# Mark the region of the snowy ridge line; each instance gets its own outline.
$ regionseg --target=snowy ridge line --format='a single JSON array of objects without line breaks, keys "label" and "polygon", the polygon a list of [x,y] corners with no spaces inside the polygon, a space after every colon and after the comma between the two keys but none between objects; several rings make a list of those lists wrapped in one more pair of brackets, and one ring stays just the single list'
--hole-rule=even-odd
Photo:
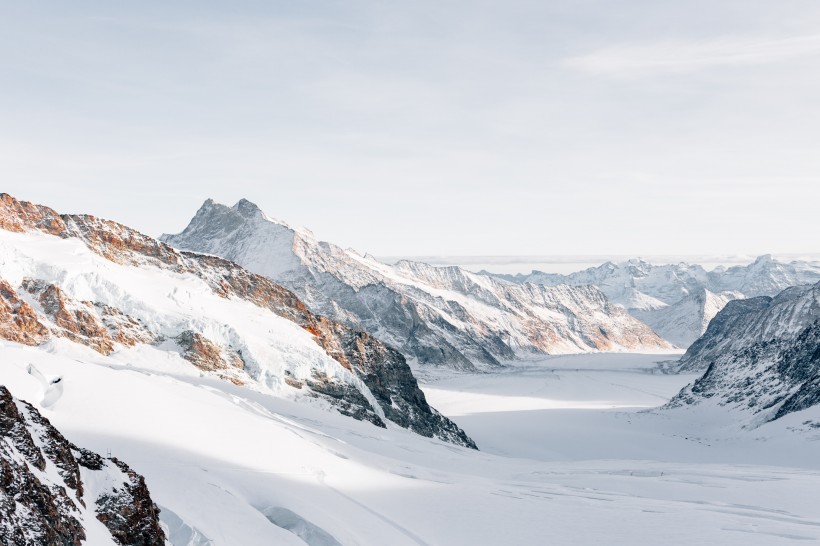
[{"label": "snowy ridge line", "polygon": [[671,346],[620,307],[611,305],[600,291],[593,287],[521,285],[451,267],[432,267],[424,263],[401,261],[392,266],[380,262],[371,256],[316,240],[311,234],[295,230],[263,213],[256,205],[244,199],[230,207],[206,200],[182,233],[160,237],[177,248],[222,256],[292,289],[313,311],[376,336],[420,365],[470,371],[498,369],[503,362],[548,353],[577,353],[595,351],[669,350]]},{"label": "snowy ridge line", "polygon": [[474,443],[458,427],[429,406],[403,356],[371,336],[310,312],[293,292],[226,259],[178,250],[120,224],[87,215],[60,215],[47,207],[16,200],[5,193],[0,196],[0,299],[0,338],[35,346],[61,339],[84,345],[102,355],[149,345],[164,351],[167,364],[175,368],[185,361],[189,372],[211,376],[281,396],[327,405],[346,415],[384,427],[387,420],[426,436],[475,448]]}]

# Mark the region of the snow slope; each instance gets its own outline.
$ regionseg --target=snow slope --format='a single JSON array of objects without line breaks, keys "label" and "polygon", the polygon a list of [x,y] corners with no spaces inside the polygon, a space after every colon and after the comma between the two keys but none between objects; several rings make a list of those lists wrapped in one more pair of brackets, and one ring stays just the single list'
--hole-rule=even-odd
[{"label": "snow slope", "polygon": [[586,287],[522,285],[468,272],[458,267],[432,267],[423,263],[403,261],[393,266],[319,240],[307,230],[293,228],[269,217],[246,199],[229,208],[207,200],[181,234],[165,235],[161,239],[179,248],[221,256],[283,284],[297,293],[312,310],[374,335],[420,363],[467,370],[498,366],[501,362],[532,353],[572,353],[599,350],[655,350],[669,348],[651,330],[618,307],[612,306],[598,289]]},{"label": "snow slope", "polygon": [[[391,424],[382,429],[313,407],[208,377],[182,373],[157,348],[144,345],[105,356],[58,338],[36,349],[5,341],[0,348],[0,381],[16,395],[38,406],[45,393],[41,382],[26,371],[31,363],[47,377],[63,376],[63,396],[40,410],[73,441],[127,460],[145,477],[175,546],[201,543],[216,546],[285,544],[432,545],[543,544],[546,536],[553,543],[632,545],[676,544],[773,545],[820,539],[820,477],[817,446],[810,433],[794,433],[785,428],[757,430],[768,442],[741,433],[711,445],[690,436],[692,430],[709,431],[696,423],[673,423],[664,414],[638,413],[636,409],[657,404],[687,377],[655,373],[651,357],[607,354],[556,358],[507,373],[450,378],[424,388],[443,408],[456,401],[462,408],[451,415],[478,437],[499,439],[484,453],[421,437]],[[489,392],[495,400],[492,411],[484,411],[481,397]],[[534,400],[541,409],[527,409],[519,399]],[[464,404],[465,392],[475,395],[473,406]],[[557,399],[564,407],[549,409]]]},{"label": "snow slope", "polygon": [[0,298],[0,337],[36,346],[55,338],[65,338],[106,355],[131,347],[147,345],[162,350],[164,361],[185,362],[194,373],[211,376],[275,395],[335,409],[344,414],[384,427],[386,419],[425,435],[473,447],[472,440],[428,405],[403,356],[367,335],[312,314],[291,292],[224,260],[192,254],[181,254],[161,243],[118,224],[87,216],[59,216],[52,210],[1,195],[0,200]]}]

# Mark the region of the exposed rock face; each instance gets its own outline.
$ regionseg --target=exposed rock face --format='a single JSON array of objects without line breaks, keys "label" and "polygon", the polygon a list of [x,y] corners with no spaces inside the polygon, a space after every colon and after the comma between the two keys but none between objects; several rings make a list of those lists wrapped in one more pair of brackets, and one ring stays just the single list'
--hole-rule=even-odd
[{"label": "exposed rock face", "polygon": [[112,341],[127,347],[131,347],[140,343],[153,343],[158,341],[158,337],[148,330],[146,326],[139,320],[132,317],[126,314],[119,309],[99,302],[94,302],[94,308],[95,312],[106,329]]},{"label": "exposed rock face", "polygon": [[705,334],[695,343],[681,360],[685,368],[691,370],[706,367],[705,373],[671,400],[668,407],[690,405],[715,404],[746,415],[750,424],[769,421],[820,403],[820,287],[820,283],[815,285],[789,288],[773,298],[762,297],[730,302],[711,322]]},{"label": "exposed rock face", "polygon": [[181,234],[162,237],[178,248],[222,256],[290,288],[315,312],[375,336],[421,364],[439,365],[462,370],[499,366],[502,362],[528,353],[579,352],[595,350],[658,349],[671,347],[652,331],[619,308],[610,305],[598,289],[587,287],[549,287],[517,284],[470,273],[456,267],[439,268],[407,261],[392,266],[315,239],[309,231],[293,229],[264,215],[255,205],[243,199],[231,208],[207,200]]},{"label": "exposed rock face", "polygon": [[349,363],[372,392],[388,419],[423,436],[431,437],[436,436],[456,444],[476,448],[475,444],[461,429],[430,406],[405,360],[404,356],[396,350],[384,345],[367,333],[355,331],[338,323],[327,321],[327,326],[335,330],[334,339],[339,340],[342,352]]},{"label": "exposed rock face", "polygon": [[239,372],[244,369],[245,363],[240,354],[230,347],[222,348],[201,334],[190,330],[185,330],[174,339],[183,351],[182,356],[199,369],[208,372],[217,372],[217,376],[238,385],[245,384],[245,379]]},{"label": "exposed rock face", "polygon": [[100,495],[95,502],[97,517],[109,530],[117,542],[124,545],[165,545],[165,536],[158,524],[159,510],[151,499],[144,478],[132,470],[122,461],[112,458],[111,462],[121,471],[126,478],[120,486]]},{"label": "exposed rock face", "polygon": [[776,413],[775,419],[820,404],[820,322],[816,322],[811,326],[805,329],[786,350],[780,360],[778,371],[788,378],[792,383],[801,384],[799,388],[787,397]]},{"label": "exposed rock face", "polygon": [[382,428],[386,428],[386,424],[376,412],[370,402],[360,391],[350,384],[334,381],[330,376],[314,373],[312,378],[304,382],[311,390],[313,396],[322,397],[334,405],[339,413],[363,421],[367,421]]},{"label": "exposed rock face", "polygon": [[702,376],[671,400],[667,407],[702,404],[706,401],[749,416],[745,419],[753,424],[777,419],[794,412],[803,410],[820,403],[820,321],[815,321],[794,337],[752,342],[742,348],[735,348],[716,357]]},{"label": "exposed rock face", "polygon": [[666,339],[683,348],[687,347],[704,333],[709,322],[725,304],[732,299],[774,295],[791,286],[820,282],[820,263],[795,261],[787,264],[774,259],[770,256],[760,256],[752,264],[706,271],[702,266],[686,264],[654,265],[639,259],[617,264],[611,262],[568,275],[552,274],[535,271],[526,275],[497,275],[507,280],[522,283],[527,282],[552,286],[564,284],[575,285],[593,285],[601,289],[612,302],[622,305],[632,314],[649,325]]},{"label": "exposed rock face", "polygon": [[15,291],[7,281],[0,279],[0,338],[28,345],[38,345],[48,339],[49,335],[48,329],[39,321],[36,313],[28,303],[20,299]]},{"label": "exposed rock face", "polygon": [[[369,336],[359,343],[348,343],[357,334],[349,328],[312,313],[294,293],[264,277],[252,273],[223,258],[179,251],[119,224],[84,215],[60,215],[49,208],[19,201],[0,193],[0,227],[20,233],[42,232],[62,238],[82,241],[91,251],[113,262],[146,270],[163,283],[170,283],[171,294],[162,293],[162,301],[174,297],[175,283],[194,277],[215,300],[234,302],[244,310],[249,303],[267,313],[254,327],[283,319],[300,327],[305,338],[323,358],[306,354],[300,349],[292,356],[289,338],[277,354],[271,354],[269,346],[260,348],[257,340],[249,346],[249,339],[217,311],[186,307],[184,311],[165,312],[137,299],[140,289],[133,293],[119,285],[120,279],[98,279],[106,271],[96,271],[81,279],[81,284],[98,299],[72,297],[68,288],[51,280],[23,279],[17,292],[7,283],[6,314],[0,304],[0,334],[7,339],[25,338],[35,345],[51,335],[66,337],[106,354],[120,346],[157,342],[172,338],[183,347],[185,357],[199,368],[235,383],[277,381],[327,400],[345,414],[384,426],[383,416],[417,432],[474,448],[474,444],[452,423],[428,406],[404,358],[383,346],[378,340]],[[33,318],[47,328],[40,337],[25,333],[19,316]],[[312,374],[288,375],[292,360],[297,368],[307,363],[318,366]],[[11,240],[6,243],[13,252],[25,252],[26,243]],[[25,293],[41,309],[26,308],[18,293]],[[271,379],[269,370],[278,368],[280,375]],[[329,372],[328,365],[338,370],[340,365],[343,373]],[[2,324],[14,326],[4,334]],[[209,323],[211,333],[199,329]],[[276,367],[261,359],[275,360]],[[402,384],[387,383],[401,379]]]},{"label": "exposed rock face", "polygon": [[766,296],[729,302],[725,307],[711,322],[706,331],[687,351],[680,361],[682,371],[696,371],[705,370],[720,356],[741,350],[756,342],[793,338],[820,316],[820,282],[818,284],[788,288],[773,298]]},{"label": "exposed rock face", "polygon": [[110,354],[118,343],[125,346],[132,346],[138,343],[152,343],[156,338],[141,323],[116,308],[103,304],[76,300],[70,297],[57,285],[26,277],[20,288],[32,296],[41,314],[25,301],[20,298],[14,288],[5,281],[0,282],[0,312],[4,311],[9,323],[4,332],[0,332],[1,338],[33,345],[41,343],[51,336],[64,337],[89,347],[104,355]]},{"label": "exposed rock face", "polygon": [[110,354],[114,348],[113,340],[108,331],[96,315],[92,304],[84,302],[76,302],[67,297],[61,289],[54,284],[48,284],[30,279],[26,279],[23,284],[23,288],[37,297],[42,309],[53,322],[62,337],[66,337],[74,341],[91,347],[102,354]]},{"label": "exposed rock face", "polygon": [[[111,532],[112,544],[131,545],[165,545],[165,537],[158,520],[158,510],[152,500],[143,479],[122,462],[104,459],[69,442],[30,404],[14,399],[5,387],[0,386],[0,432],[5,441],[0,442],[0,543],[22,546],[61,545],[79,546],[85,539],[89,518],[98,518]],[[93,481],[95,487],[104,484],[98,492],[84,489],[84,479]]]},{"label": "exposed rock face", "polygon": [[244,363],[239,355],[232,351],[226,355],[220,347],[202,335],[187,329],[179,335],[175,339],[184,350],[184,357],[200,369],[209,371],[226,369],[231,367],[240,369],[244,367]]}]

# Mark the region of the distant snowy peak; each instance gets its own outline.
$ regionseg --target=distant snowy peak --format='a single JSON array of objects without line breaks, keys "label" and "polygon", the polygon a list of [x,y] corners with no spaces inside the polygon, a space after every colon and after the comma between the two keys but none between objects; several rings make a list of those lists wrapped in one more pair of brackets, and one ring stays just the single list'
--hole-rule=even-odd
[{"label": "distant snowy peak", "polygon": [[611,301],[622,305],[638,318],[646,323],[667,340],[680,347],[687,347],[704,332],[709,319],[728,301],[742,297],[773,296],[791,286],[810,284],[820,281],[820,263],[795,261],[790,263],[781,262],[766,254],[748,265],[706,271],[702,266],[683,263],[664,265],[654,265],[638,258],[620,263],[607,262],[601,265],[568,275],[550,274],[534,271],[528,275],[501,275],[507,280],[520,283],[527,282],[549,285],[567,284],[572,285],[591,284],[601,289]]},{"label": "distant snowy peak", "polygon": [[770,255],[763,255],[747,266],[733,266],[718,274],[713,275],[715,288],[725,290],[734,290],[742,293],[749,297],[753,297],[761,295],[774,296],[790,286],[814,283],[820,281],[820,264],[813,262],[794,261],[789,263],[781,262],[775,259]]},{"label": "distant snowy peak", "polygon": [[[50,208],[18,200],[0,193],[0,313],[0,338],[32,346],[63,339],[84,345],[102,355],[144,346],[191,366],[186,372],[194,372],[311,403],[316,400],[352,417],[385,427],[388,420],[425,436],[473,447],[473,442],[458,427],[429,406],[403,356],[374,337],[312,313],[292,291],[218,256],[182,252],[122,225],[87,215],[59,215]],[[240,215],[274,227],[250,202],[239,202],[227,219]],[[206,202],[200,219],[220,206]],[[214,227],[203,221],[202,228]]]},{"label": "distant snowy peak", "polygon": [[787,263],[776,260],[770,255],[762,255],[751,264],[707,271],[701,266],[683,263],[664,265],[654,265],[638,258],[620,263],[607,262],[602,265],[567,275],[551,274],[535,271],[527,275],[501,275],[506,279],[516,282],[532,282],[549,285],[562,284],[593,284],[602,289],[611,300],[628,308],[635,308],[627,296],[633,296],[632,289],[669,305],[692,293],[704,288],[715,293],[729,291],[741,292],[748,297],[763,295],[774,296],[787,287],[803,284],[809,284],[820,281],[820,263],[799,261]]},{"label": "distant snowy peak", "polygon": [[297,275],[304,264],[310,264],[319,272],[330,273],[356,288],[379,281],[379,277],[369,274],[362,275],[365,270],[358,265],[359,261],[378,263],[371,258],[366,258],[337,246],[317,241],[313,233],[304,228],[294,228],[282,221],[269,217],[250,201],[243,199],[231,207],[216,203],[209,198],[199,210],[183,232],[177,235],[163,234],[160,239],[178,248],[222,257],[235,262],[254,272],[276,280],[284,279]]},{"label": "distant snowy peak", "polygon": [[674,304],[652,309],[640,309],[634,308],[630,310],[632,314],[647,324],[665,339],[680,347],[687,347],[705,331],[709,323],[728,302],[744,296],[738,292],[728,292],[714,293],[703,288],[684,297]]},{"label": "distant snowy peak", "polygon": [[[167,543],[158,518],[159,510],[152,500],[143,478],[123,462],[113,458],[108,459],[70,443],[32,405],[14,398],[5,386],[0,385],[0,472],[0,543],[19,546],[74,545],[88,540],[95,545],[150,544],[159,546]],[[51,389],[60,381],[59,377],[51,380]]]},{"label": "distant snowy peak", "polygon": [[231,208],[207,201],[180,235],[164,235],[162,239],[178,248],[222,256],[286,286],[298,294],[313,311],[368,332],[395,347],[419,363],[468,370],[494,366],[523,354],[604,350],[657,350],[671,347],[647,327],[610,303],[598,289],[585,287],[554,287],[515,283],[465,271],[458,267],[435,267],[420,262],[402,261],[392,266],[329,243],[317,241],[309,232],[295,230],[262,214],[258,209],[240,201]]}]

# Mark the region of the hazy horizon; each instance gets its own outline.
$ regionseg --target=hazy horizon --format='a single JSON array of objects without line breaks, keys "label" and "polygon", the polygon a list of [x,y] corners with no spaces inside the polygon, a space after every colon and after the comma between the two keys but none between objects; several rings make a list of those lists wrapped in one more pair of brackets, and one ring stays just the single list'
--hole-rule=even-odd
[{"label": "hazy horizon", "polygon": [[[382,262],[393,264],[400,260],[420,261],[435,266],[456,266],[475,272],[484,271],[501,274],[526,274],[536,271],[550,273],[567,274],[598,266],[609,261],[616,263],[621,263],[633,259],[641,259],[654,265],[662,265],[683,263],[700,265],[710,271],[718,267],[744,266],[753,262],[760,256],[744,255],[650,255],[641,256],[619,255],[554,255],[532,256],[438,256],[420,255],[418,256],[375,256]],[[805,253],[803,254],[772,254],[773,258],[782,261],[803,261],[820,262],[820,253]]]}]

